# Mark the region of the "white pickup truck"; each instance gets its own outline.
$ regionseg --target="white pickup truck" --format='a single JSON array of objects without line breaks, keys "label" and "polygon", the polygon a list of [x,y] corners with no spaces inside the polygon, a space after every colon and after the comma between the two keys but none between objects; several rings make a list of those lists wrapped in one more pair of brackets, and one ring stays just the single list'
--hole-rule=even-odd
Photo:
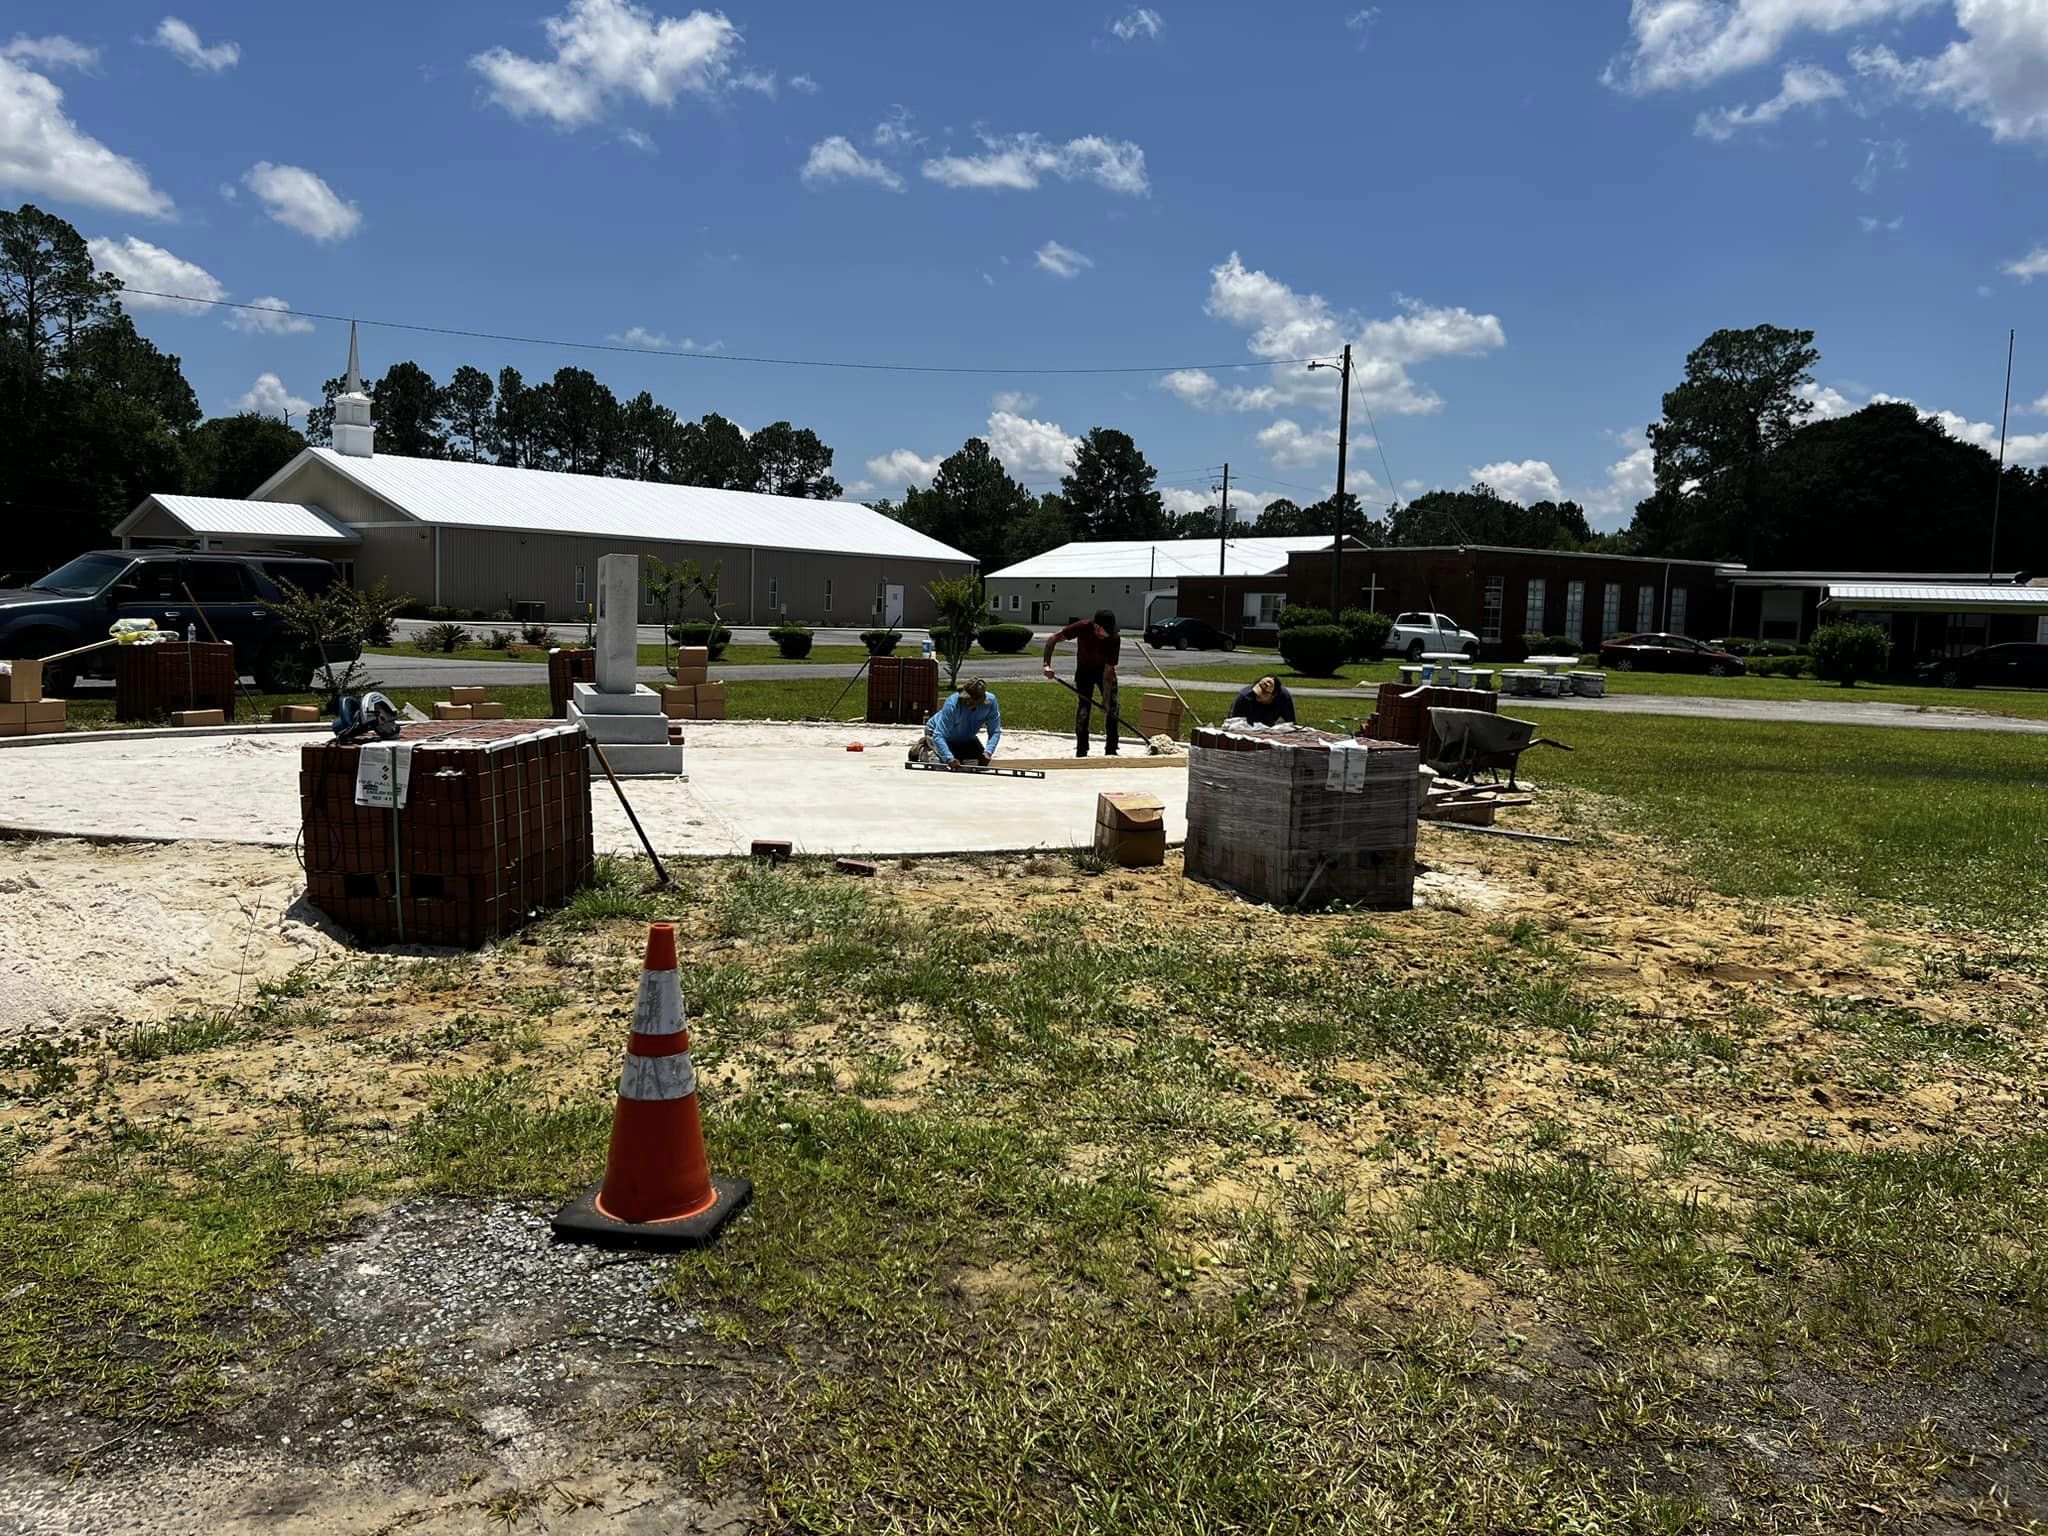
[{"label": "white pickup truck", "polygon": [[1478,657],[1480,642],[1478,636],[1460,627],[1447,615],[1429,612],[1405,612],[1397,616],[1385,644],[1387,653],[1402,654],[1413,660],[1427,653],[1462,653],[1471,658]]}]

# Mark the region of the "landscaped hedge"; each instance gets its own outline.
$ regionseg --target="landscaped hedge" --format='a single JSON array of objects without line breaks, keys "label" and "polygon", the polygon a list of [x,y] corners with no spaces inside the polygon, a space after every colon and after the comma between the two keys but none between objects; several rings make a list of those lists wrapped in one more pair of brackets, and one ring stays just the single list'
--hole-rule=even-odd
[{"label": "landscaped hedge", "polygon": [[1393,625],[1392,617],[1375,611],[1355,608],[1345,610],[1340,617],[1340,624],[1350,636],[1351,644],[1349,660],[1359,662],[1377,659],[1384,649]]},{"label": "landscaped hedge", "polygon": [[1003,623],[984,626],[978,631],[977,640],[983,649],[993,654],[1007,655],[1022,652],[1032,641],[1034,633],[1030,626],[1021,624]]},{"label": "landscaped hedge", "polygon": [[860,638],[871,656],[892,656],[904,638],[899,631],[885,629],[872,629],[861,632]]},{"label": "landscaped hedge", "polygon": [[1279,634],[1279,651],[1289,667],[1298,673],[1309,676],[1335,676],[1351,654],[1352,633],[1341,625],[1325,624],[1282,628]]},{"label": "landscaped hedge", "polygon": [[1524,655],[1582,654],[1581,643],[1565,636],[1529,632],[1519,636]]},{"label": "landscaped hedge", "polygon": [[1876,625],[1835,623],[1820,626],[1812,636],[1811,647],[1815,672],[1819,676],[1847,687],[1862,679],[1882,673],[1889,651],[1889,637],[1884,629]]},{"label": "landscaped hedge", "polygon": [[1753,656],[1747,663],[1747,670],[1751,675],[1796,678],[1806,676],[1813,668],[1813,657],[1801,654],[1785,655],[1766,654]]},{"label": "landscaped hedge", "polygon": [[1325,627],[1334,625],[1337,621],[1328,609],[1289,605],[1280,609],[1276,619],[1277,628],[1282,631],[1299,627]]},{"label": "landscaped hedge", "polygon": [[785,624],[769,629],[768,638],[776,644],[781,655],[786,659],[798,660],[806,657],[813,647],[814,639],[813,631],[808,627],[797,624]]},{"label": "landscaped hedge", "polygon": [[681,621],[669,627],[669,635],[672,642],[679,647],[705,647],[708,651],[710,661],[720,660],[732,639],[732,630],[723,624],[713,625],[710,621]]}]

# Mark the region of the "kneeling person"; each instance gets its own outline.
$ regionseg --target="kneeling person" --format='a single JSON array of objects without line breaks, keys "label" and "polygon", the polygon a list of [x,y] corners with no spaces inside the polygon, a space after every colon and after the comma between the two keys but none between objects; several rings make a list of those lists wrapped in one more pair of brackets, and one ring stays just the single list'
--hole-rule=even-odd
[{"label": "kneeling person", "polygon": [[[926,725],[925,760],[951,764],[985,765],[993,759],[1002,736],[999,703],[979,677],[964,681]],[[980,737],[985,730],[985,743]]]},{"label": "kneeling person", "polygon": [[1232,706],[1231,715],[1255,724],[1266,725],[1296,722],[1294,702],[1290,693],[1273,675],[1266,675],[1241,691]]}]

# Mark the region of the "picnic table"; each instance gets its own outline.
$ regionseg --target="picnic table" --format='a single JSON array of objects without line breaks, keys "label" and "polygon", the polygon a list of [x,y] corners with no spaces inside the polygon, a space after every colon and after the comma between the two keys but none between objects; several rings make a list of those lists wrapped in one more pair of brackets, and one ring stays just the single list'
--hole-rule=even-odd
[{"label": "picnic table", "polygon": [[1525,659],[1525,665],[1542,669],[1545,673],[1553,675],[1562,670],[1577,669],[1581,663],[1581,656],[1575,655],[1531,655]]}]

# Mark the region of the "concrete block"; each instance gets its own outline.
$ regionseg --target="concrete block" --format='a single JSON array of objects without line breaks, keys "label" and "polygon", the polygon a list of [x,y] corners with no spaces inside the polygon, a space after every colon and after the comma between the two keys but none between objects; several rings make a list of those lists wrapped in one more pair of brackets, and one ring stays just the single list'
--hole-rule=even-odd
[{"label": "concrete block", "polygon": [[568,721],[582,727],[588,735],[602,743],[609,749],[613,743],[667,743],[669,735],[669,722],[663,715],[589,715],[573,702],[568,708]]},{"label": "concrete block", "polygon": [[605,692],[601,687],[579,682],[573,685],[570,701],[586,715],[661,715],[662,698],[649,689],[636,685],[629,692]]},{"label": "concrete block", "polygon": [[636,689],[638,612],[642,585],[642,560],[633,554],[608,554],[599,558],[595,625],[596,673],[598,690],[613,694],[632,693]]},{"label": "concrete block", "polygon": [[[607,744],[603,750],[614,774],[621,778],[674,776],[681,775],[683,767],[683,748],[677,745]],[[593,755],[592,764],[594,772],[601,774]]]}]

